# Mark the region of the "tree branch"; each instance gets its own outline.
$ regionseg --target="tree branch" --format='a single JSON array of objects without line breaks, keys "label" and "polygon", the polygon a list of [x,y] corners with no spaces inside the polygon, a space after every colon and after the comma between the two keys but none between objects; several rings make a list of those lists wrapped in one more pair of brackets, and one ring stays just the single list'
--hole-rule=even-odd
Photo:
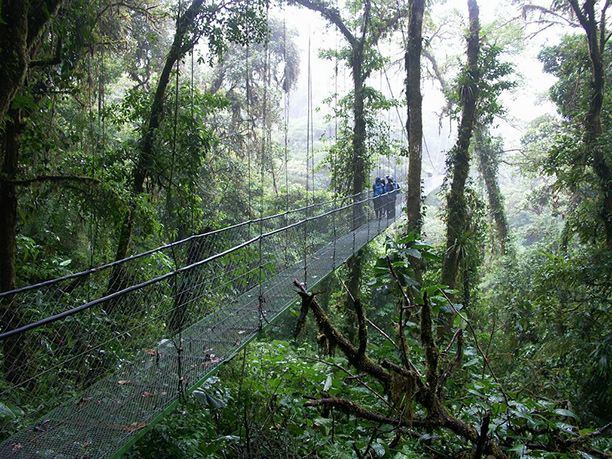
[{"label": "tree branch", "polygon": [[372,44],[376,45],[382,35],[391,30],[395,29],[400,20],[408,14],[409,10],[408,3],[407,3],[401,7],[398,7],[394,14],[385,20],[381,26],[371,31],[371,40]]},{"label": "tree branch", "polygon": [[369,26],[371,13],[371,0],[365,0],[365,4],[364,7],[365,9],[363,17],[362,29],[361,38],[359,42],[361,49],[363,49],[365,42],[366,37]]},{"label": "tree branch", "polygon": [[302,302],[300,310],[300,314],[298,318],[294,332],[294,338],[298,338],[302,332],[304,328],[306,321],[309,308],[312,301],[312,297],[306,298],[308,297],[302,297]]},{"label": "tree branch", "polygon": [[487,412],[484,417],[481,425],[480,434],[476,446],[476,450],[474,454],[474,459],[481,459],[485,449],[485,446],[487,442],[487,438],[490,421],[491,413]]},{"label": "tree branch", "polygon": [[365,354],[367,345],[367,332],[366,319],[364,309],[360,299],[356,299],[354,303],[354,307],[356,312],[358,323],[358,337],[359,345],[357,350],[357,354],[358,358],[362,358]]},{"label": "tree branch", "polygon": [[309,294],[304,287],[299,281],[294,280],[294,284],[298,289],[298,293],[303,300],[306,299],[309,303],[310,309],[315,317],[316,322],[319,329],[327,338],[331,342],[337,345],[345,355],[351,364],[355,366],[358,370],[366,372],[384,384],[388,384],[391,380],[389,373],[380,365],[372,360],[365,354],[359,354],[358,349],[340,332],[333,326],[328,316],[320,306],[313,295]]},{"label": "tree branch", "polygon": [[[551,16],[557,18],[565,23],[570,26],[574,27],[578,27],[579,25],[560,14],[552,10],[539,5],[531,4],[527,4],[523,6],[523,16],[526,20],[527,13],[536,12],[540,13],[540,19],[544,15]],[[559,22],[555,22],[555,24],[560,24]]]},{"label": "tree branch", "polygon": [[32,8],[30,8],[28,22],[27,47],[30,52],[36,47],[43,31],[49,22],[58,12],[65,0],[44,0]]},{"label": "tree branch", "polygon": [[408,347],[405,335],[403,314],[405,307],[412,307],[412,304],[408,295],[404,289],[393,267],[389,255],[386,258],[390,273],[398,286],[402,294],[405,303],[400,306],[399,316],[398,331],[400,344],[399,345],[400,357],[406,369],[410,369],[414,367],[408,356]]},{"label": "tree branch", "polygon": [[357,40],[343,21],[337,8],[334,8],[322,1],[318,0],[290,0],[290,3],[295,3],[300,5],[313,11],[319,12],[324,17],[336,26],[345,37],[352,47],[357,46]]},{"label": "tree branch", "polygon": [[463,333],[462,329],[458,329],[454,335],[452,339],[444,353],[446,354],[455,340],[457,341],[457,348],[455,354],[455,358],[450,362],[448,364],[445,369],[442,373],[437,383],[438,384],[437,391],[439,393],[443,387],[445,382],[452,374],[455,370],[461,366],[461,362],[463,357]]},{"label": "tree branch", "polygon": [[588,30],[589,27],[587,18],[583,11],[579,5],[577,0],[567,0],[570,4],[580,23],[585,30]]}]

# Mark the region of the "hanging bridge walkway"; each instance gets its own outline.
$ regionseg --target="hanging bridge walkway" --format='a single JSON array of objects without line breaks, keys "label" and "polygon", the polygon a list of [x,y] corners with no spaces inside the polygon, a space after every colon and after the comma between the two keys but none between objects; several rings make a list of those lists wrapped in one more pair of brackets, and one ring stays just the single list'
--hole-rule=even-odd
[{"label": "hanging bridge walkway", "polygon": [[[0,294],[3,378],[0,382],[0,412],[5,440],[0,445],[0,457],[99,458],[119,455],[154,422],[175,405],[181,394],[200,385],[219,364],[232,358],[239,349],[297,300],[291,283],[296,278],[311,288],[395,221],[403,204],[398,191],[374,198],[370,191],[347,199],[319,203],[200,234],[121,260],[78,273]],[[376,215],[375,208],[384,208],[382,217]]]}]

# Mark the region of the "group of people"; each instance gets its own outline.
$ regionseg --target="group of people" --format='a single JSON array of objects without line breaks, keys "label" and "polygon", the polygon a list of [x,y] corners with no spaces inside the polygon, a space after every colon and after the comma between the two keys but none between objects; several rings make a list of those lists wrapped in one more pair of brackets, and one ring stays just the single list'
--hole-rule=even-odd
[{"label": "group of people", "polygon": [[399,188],[399,185],[395,182],[393,178],[387,175],[384,179],[377,176],[373,185],[374,206],[375,214],[377,219],[382,218],[385,213],[387,218],[395,218],[396,201],[397,193],[391,193]]}]

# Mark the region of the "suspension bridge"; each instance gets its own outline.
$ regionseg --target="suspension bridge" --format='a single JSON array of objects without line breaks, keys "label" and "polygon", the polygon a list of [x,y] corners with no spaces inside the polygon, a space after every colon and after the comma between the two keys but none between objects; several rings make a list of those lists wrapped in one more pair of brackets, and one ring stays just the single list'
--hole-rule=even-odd
[{"label": "suspension bridge", "polygon": [[[387,228],[401,215],[400,190],[375,198],[370,191],[341,200],[333,199],[196,235],[120,260],[77,273],[0,294],[3,377],[0,387],[5,440],[0,445],[0,458],[54,457],[111,457],[121,455],[142,433],[176,405],[182,394],[200,386],[219,365],[229,360],[262,329],[295,303],[296,296],[291,284],[296,278],[311,288]],[[376,215],[375,207],[383,207],[383,215]]]}]

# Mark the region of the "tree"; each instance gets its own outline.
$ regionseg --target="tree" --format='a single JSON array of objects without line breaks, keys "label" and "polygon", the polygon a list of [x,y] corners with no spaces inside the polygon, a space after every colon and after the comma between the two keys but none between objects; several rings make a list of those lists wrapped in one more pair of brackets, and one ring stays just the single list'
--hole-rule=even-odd
[{"label": "tree", "polygon": [[[127,256],[133,229],[138,197],[144,192],[146,181],[155,165],[154,145],[156,132],[160,125],[164,111],[166,92],[174,66],[185,54],[189,52],[202,36],[208,36],[211,50],[217,55],[222,52],[227,42],[245,42],[261,36],[262,30],[262,9],[264,1],[251,2],[244,0],[227,3],[217,3],[207,4],[202,0],[193,0],[189,6],[178,18],[174,38],[162,69],[150,107],[148,118],[143,129],[136,158],[132,169],[131,200],[119,231],[115,259],[119,260]],[[118,267],[110,278],[110,290],[120,288],[122,275]]]},{"label": "tree", "polygon": [[59,0],[35,0],[11,1],[5,0],[1,2],[0,33],[0,110],[0,130],[2,134],[0,145],[2,149],[2,164],[0,180],[0,219],[3,223],[0,227],[0,291],[9,291],[15,287],[15,268],[17,205],[17,194],[15,182],[17,176],[19,160],[19,140],[23,127],[20,109],[11,109],[14,100],[23,87],[33,59],[39,48],[41,38],[47,25],[57,14],[63,2]]},{"label": "tree", "polygon": [[[371,0],[364,0],[362,6],[363,10],[360,21],[359,33],[352,32],[350,23],[342,17],[340,11],[329,2],[318,0],[293,0],[291,1],[321,14],[328,21],[335,26],[344,37],[348,45],[348,51],[341,53],[348,58],[353,82],[353,136],[352,140],[353,154],[352,194],[359,194],[365,189],[368,171],[366,165],[367,152],[366,147],[367,136],[365,114],[365,89],[366,81],[372,71],[376,69],[376,54],[375,49],[381,37],[395,28],[406,13],[404,9],[378,7],[373,16],[372,11],[373,6]],[[356,221],[363,221],[360,217]]]},{"label": "tree", "polygon": [[[588,49],[588,59],[590,70],[590,77],[588,95],[584,112],[577,116],[582,119],[583,129],[581,144],[581,149],[584,157],[589,163],[597,177],[600,199],[598,214],[604,228],[606,248],[612,249],[612,176],[610,172],[610,168],[607,142],[603,126],[602,115],[606,90],[607,44],[611,35],[606,31],[606,14],[611,1],[585,0],[581,6],[577,0],[569,0],[561,2],[554,2],[549,9],[528,3],[523,5],[524,15],[537,15],[539,24],[543,24],[547,27],[560,24],[583,28]],[[576,79],[581,81],[582,75],[576,74]],[[596,11],[601,3],[600,10]]]},{"label": "tree", "polygon": [[584,139],[585,148],[590,154],[593,167],[599,179],[603,204],[601,211],[601,217],[605,227],[607,248],[612,251],[612,177],[606,154],[606,146],[601,144],[602,131],[602,109],[604,101],[605,87],[605,71],[604,52],[606,43],[610,36],[606,34],[606,12],[611,1],[606,0],[601,10],[599,19],[595,16],[595,0],[585,0],[581,8],[576,0],[568,0],[586,35],[591,66],[591,76],[589,102],[587,111],[584,117],[584,124],[585,128]]},{"label": "tree", "polygon": [[407,112],[406,128],[408,133],[408,139],[409,161],[407,183],[407,196],[406,207],[408,223],[408,231],[420,232],[422,222],[421,209],[421,177],[423,132],[422,119],[421,69],[422,32],[425,4],[424,0],[410,0],[410,13],[408,29],[408,40],[405,52],[406,90]]},{"label": "tree", "polygon": [[7,121],[6,117],[14,99],[24,84],[26,76],[31,66],[32,61],[38,50],[41,38],[46,27],[56,16],[63,2],[62,0],[29,0],[17,1],[3,0],[1,4],[0,39],[0,60],[2,64],[0,71],[0,127]]},{"label": "tree", "polygon": [[[456,144],[449,153],[448,166],[448,172],[452,177],[450,188],[447,198],[447,217],[446,248],[442,271],[442,282],[452,289],[455,285],[461,257],[461,239],[466,228],[468,218],[464,193],[470,167],[470,158],[469,151],[471,139],[477,116],[476,109],[478,97],[478,86],[480,78],[480,72],[478,61],[480,50],[480,36],[479,10],[476,0],[468,0],[469,24],[469,34],[467,38],[467,64],[461,77],[462,83],[460,95],[461,99],[461,117]],[[446,332],[450,331],[450,323],[447,323]]]},{"label": "tree", "polygon": [[500,156],[503,152],[503,148],[502,139],[498,137],[493,137],[487,132],[483,132],[483,128],[478,128],[475,133],[474,144],[474,151],[476,156],[478,168],[480,174],[484,180],[488,202],[489,211],[494,221],[495,225],[496,242],[502,255],[506,254],[509,231],[508,224],[504,207],[503,197],[498,182],[498,171]]},{"label": "tree", "polygon": [[[222,148],[226,151],[232,150],[248,163],[249,156],[254,151],[262,151],[260,131],[256,128],[266,120],[266,136],[274,126],[280,124],[282,115],[279,110],[283,103],[283,93],[289,93],[296,83],[299,72],[299,55],[295,42],[296,31],[288,29],[283,22],[271,17],[268,22],[269,33],[267,43],[253,43],[246,47],[238,44],[232,45],[213,68],[210,92],[225,94],[231,105],[231,118],[215,126],[215,130],[223,141]],[[267,138],[267,148],[263,149],[265,168],[270,174],[274,191],[278,198],[279,184],[276,161],[282,150],[272,143],[272,138]],[[247,205],[242,214],[251,219],[252,206]],[[264,92],[268,102],[263,104]],[[249,182],[247,178],[240,183]]]},{"label": "tree", "polygon": [[[591,101],[591,93],[590,62],[588,44],[580,34],[566,35],[557,45],[545,47],[541,50],[538,57],[543,64],[544,70],[557,78],[556,82],[550,87],[549,96],[556,105],[559,116],[552,123],[548,120],[541,120],[535,136],[529,134],[524,137],[524,143],[529,153],[527,157],[527,167],[551,178],[549,190],[563,215],[565,228],[562,237],[562,245],[567,246],[573,236],[577,236],[580,242],[597,245],[601,244],[606,247],[606,227],[602,218],[602,212],[604,201],[600,178],[593,166],[592,150],[586,148],[584,120]],[[610,144],[609,133],[609,108],[606,103],[602,107],[602,134],[599,138],[598,142],[604,150]],[[612,48],[608,42],[604,50],[604,58],[609,69]],[[610,98],[609,71],[606,72],[605,99]]]},{"label": "tree", "polygon": [[[47,173],[24,179],[19,178],[21,162],[21,138],[28,125],[28,116],[36,111],[38,103],[44,100],[53,85],[66,80],[74,70],[86,43],[82,36],[67,32],[64,37],[54,40],[51,26],[58,24],[60,29],[75,24],[74,17],[68,12],[58,19],[64,2],[55,0],[4,2],[1,3],[0,33],[0,117],[0,148],[2,152],[0,183],[0,279],[0,292],[10,291],[16,287],[16,267],[15,262],[17,243],[18,188],[47,183],[61,184],[65,183],[82,182],[90,184],[95,181],[88,177],[60,175]],[[8,381],[16,382],[25,377],[23,356],[21,347],[16,338],[3,341],[5,357],[4,367]],[[18,327],[22,321],[22,312],[13,306],[11,296],[5,296],[2,301],[2,325],[4,329]],[[86,36],[93,24],[91,9],[86,9],[81,18],[83,28],[81,32]],[[48,42],[52,42],[55,48],[51,58],[38,58],[49,52]],[[61,63],[64,67],[61,72],[46,74],[46,69],[58,67]],[[32,81],[26,79],[37,81],[37,89],[33,92]],[[62,46],[62,38],[69,43]],[[66,62],[69,54],[73,62]],[[43,74],[38,79],[36,73]]]}]

